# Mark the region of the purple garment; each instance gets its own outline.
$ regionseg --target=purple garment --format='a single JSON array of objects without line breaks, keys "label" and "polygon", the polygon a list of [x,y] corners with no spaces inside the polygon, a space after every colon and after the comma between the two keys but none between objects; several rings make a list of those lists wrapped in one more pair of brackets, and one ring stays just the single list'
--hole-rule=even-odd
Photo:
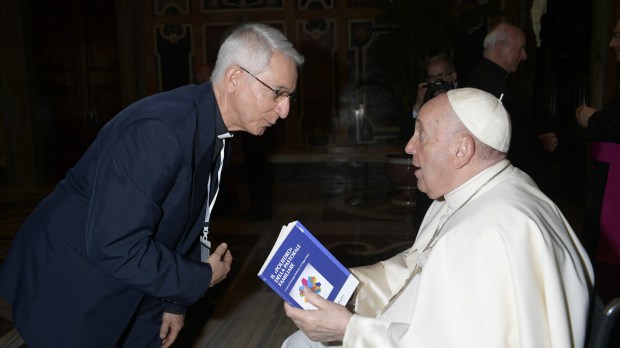
[{"label": "purple garment", "polygon": [[602,162],[608,163],[609,167],[601,209],[600,220],[600,235],[598,243],[597,261],[613,264],[620,265],[620,144],[605,142],[592,142],[592,156],[594,160]]}]

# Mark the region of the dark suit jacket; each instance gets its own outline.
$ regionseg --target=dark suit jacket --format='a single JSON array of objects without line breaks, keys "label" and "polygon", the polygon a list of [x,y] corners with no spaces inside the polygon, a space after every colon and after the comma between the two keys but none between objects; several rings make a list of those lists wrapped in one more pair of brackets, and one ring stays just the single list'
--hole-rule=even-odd
[{"label": "dark suit jacket", "polygon": [[[113,347],[144,297],[160,299],[166,311],[181,313],[204,294],[211,280],[211,266],[199,262],[199,250],[196,246],[204,213],[207,182],[213,159],[217,107],[211,84],[191,85],[145,98],[126,108],[103,127],[95,141],[49,196],[42,201],[22,226],[0,271],[0,296],[13,305],[15,325],[30,346],[97,347]],[[196,173],[196,167],[202,167],[201,173]]]},{"label": "dark suit jacket", "polygon": [[542,142],[538,138],[528,113],[509,87],[505,79],[508,74],[503,68],[487,59],[483,58],[470,74],[468,80],[464,86],[478,88],[494,95],[498,98],[503,94],[502,101],[511,118],[512,132],[510,147],[508,154],[508,159],[516,166],[527,173],[540,185],[542,180],[548,180],[549,172],[545,173],[543,169],[544,168],[545,154]]}]

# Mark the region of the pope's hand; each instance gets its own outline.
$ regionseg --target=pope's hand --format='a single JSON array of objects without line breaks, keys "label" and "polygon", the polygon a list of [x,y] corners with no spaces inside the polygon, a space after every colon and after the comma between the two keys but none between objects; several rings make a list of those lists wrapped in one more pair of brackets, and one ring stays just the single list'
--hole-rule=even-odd
[{"label": "pope's hand", "polygon": [[308,301],[313,305],[319,309],[315,310],[304,310],[291,306],[287,303],[284,304],[286,315],[295,323],[298,328],[308,336],[312,341],[321,342],[342,341],[347,326],[353,314],[345,307],[325,299],[311,291],[308,287],[303,288],[303,294]]}]

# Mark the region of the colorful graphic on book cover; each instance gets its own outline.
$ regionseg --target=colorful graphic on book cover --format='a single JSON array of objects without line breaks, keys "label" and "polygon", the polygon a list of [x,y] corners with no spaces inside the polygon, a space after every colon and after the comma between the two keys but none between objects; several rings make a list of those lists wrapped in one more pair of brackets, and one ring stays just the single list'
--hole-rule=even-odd
[{"label": "colorful graphic on book cover", "polygon": [[317,309],[312,305],[308,301],[301,292],[304,286],[306,286],[319,295],[324,298],[328,298],[328,297],[334,288],[332,284],[327,281],[323,275],[310,264],[307,264],[296,281],[295,286],[293,286],[289,295],[298,302],[301,307],[305,309]]}]

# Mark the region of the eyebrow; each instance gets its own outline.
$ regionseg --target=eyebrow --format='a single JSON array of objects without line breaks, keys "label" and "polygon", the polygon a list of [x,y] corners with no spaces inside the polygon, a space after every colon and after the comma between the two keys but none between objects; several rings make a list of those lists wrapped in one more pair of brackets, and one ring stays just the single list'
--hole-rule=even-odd
[{"label": "eyebrow", "polygon": [[277,85],[275,89],[282,90],[283,90],[287,92],[292,94],[296,92],[296,89],[292,90],[288,90],[290,89],[286,86],[282,85]]},{"label": "eyebrow", "polygon": [[289,88],[285,86],[281,85],[278,85],[275,89],[277,90],[284,91],[291,94],[295,94],[296,93],[296,89],[292,90],[289,90]]}]

